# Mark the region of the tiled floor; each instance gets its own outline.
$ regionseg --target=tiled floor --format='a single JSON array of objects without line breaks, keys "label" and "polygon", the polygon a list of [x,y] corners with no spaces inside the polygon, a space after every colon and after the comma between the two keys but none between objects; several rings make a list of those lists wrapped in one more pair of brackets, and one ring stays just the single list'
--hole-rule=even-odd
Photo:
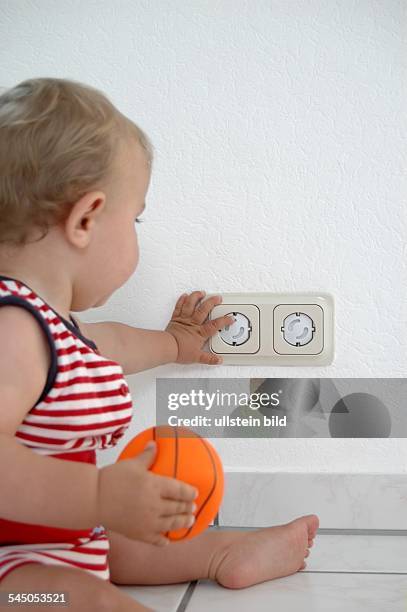
[{"label": "tiled floor", "polygon": [[315,539],[305,570],[289,576],[262,583],[249,588],[234,590],[224,588],[211,581],[201,580],[197,582],[162,586],[120,587],[140,602],[158,612],[203,612],[209,610],[216,612],[235,612],[249,608],[254,612],[292,612],[302,610],[309,612],[407,612],[407,535],[381,535],[371,534],[357,535],[324,533],[322,529]]}]

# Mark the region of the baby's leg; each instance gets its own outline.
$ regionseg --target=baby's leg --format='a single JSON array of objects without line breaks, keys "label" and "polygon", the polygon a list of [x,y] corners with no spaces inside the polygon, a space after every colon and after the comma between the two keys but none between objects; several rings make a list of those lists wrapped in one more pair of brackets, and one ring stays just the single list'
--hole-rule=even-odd
[{"label": "baby's leg", "polygon": [[[52,605],[52,610],[75,612],[126,612],[133,612],[151,611],[123,593],[110,582],[96,577],[81,569],[61,567],[33,563],[29,563],[16,568],[4,577],[0,584],[0,592],[27,593],[67,593],[69,600],[69,606]],[[18,605],[18,609],[33,612],[44,612],[44,606],[29,604],[25,606]]]},{"label": "baby's leg", "polygon": [[264,581],[292,574],[305,567],[304,558],[308,556],[319,524],[318,516],[314,515],[307,515],[283,525],[261,529],[255,531],[209,530],[189,540],[172,542],[166,546],[159,546],[129,539],[118,533],[106,531],[111,545],[108,555],[111,581],[117,584],[166,584],[201,579],[211,579],[228,588],[241,588]]}]

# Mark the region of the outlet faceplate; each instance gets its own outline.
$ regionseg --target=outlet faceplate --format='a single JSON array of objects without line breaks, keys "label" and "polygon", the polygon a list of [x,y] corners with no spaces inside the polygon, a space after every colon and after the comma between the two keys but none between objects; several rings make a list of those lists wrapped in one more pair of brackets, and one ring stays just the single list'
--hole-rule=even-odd
[{"label": "outlet faceplate", "polygon": [[332,363],[334,356],[334,304],[333,297],[326,293],[283,294],[265,293],[229,293],[221,294],[217,293],[205,296],[222,295],[222,303],[214,307],[208,317],[212,320],[226,314],[238,314],[235,325],[221,330],[209,339],[209,347],[211,352],[222,355],[224,364],[252,365],[251,364],[282,366],[290,365],[299,366],[328,365]]}]

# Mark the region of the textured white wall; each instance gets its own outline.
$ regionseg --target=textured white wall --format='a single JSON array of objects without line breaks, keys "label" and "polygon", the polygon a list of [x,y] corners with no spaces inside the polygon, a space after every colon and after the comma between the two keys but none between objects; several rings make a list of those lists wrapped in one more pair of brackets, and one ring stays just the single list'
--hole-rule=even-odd
[{"label": "textured white wall", "polygon": [[[111,319],[154,330],[165,327],[177,297],[184,291],[329,291],[336,300],[336,360],[330,367],[304,368],[165,366],[129,378],[136,407],[131,435],[155,423],[155,378],[159,376],[242,377],[405,377],[407,364],[405,163],[406,159],[406,72],[406,2],[401,0],[291,0],[155,1],[3,0],[0,7],[0,50],[3,86],[10,86],[30,76],[52,76],[77,79],[103,89],[119,108],[148,132],[157,150],[144,224],[140,228],[141,259],[137,272],[103,307],[82,316],[87,321]],[[267,469],[407,472],[406,440],[333,440],[329,439],[249,440],[214,440],[226,467]],[[116,457],[117,451],[106,454],[103,463]]]}]

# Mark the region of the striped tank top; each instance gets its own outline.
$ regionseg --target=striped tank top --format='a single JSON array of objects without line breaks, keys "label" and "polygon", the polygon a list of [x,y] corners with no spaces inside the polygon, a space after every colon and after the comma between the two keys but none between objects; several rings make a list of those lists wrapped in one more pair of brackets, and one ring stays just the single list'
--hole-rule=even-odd
[{"label": "striped tank top", "polygon": [[[82,335],[77,323],[72,316],[70,322],[57,313],[29,287],[21,281],[0,275],[0,305],[13,305],[25,308],[35,317],[45,334],[51,351],[51,363],[44,389],[35,404],[27,414],[15,433],[16,440],[36,453],[64,460],[81,461],[96,465],[96,450],[112,448],[123,436],[132,418],[132,401],[121,366],[116,362],[102,356],[94,342]],[[77,530],[55,528],[42,525],[27,524],[0,519],[0,559],[2,546],[31,543],[76,542],[85,541],[100,528]]]}]

